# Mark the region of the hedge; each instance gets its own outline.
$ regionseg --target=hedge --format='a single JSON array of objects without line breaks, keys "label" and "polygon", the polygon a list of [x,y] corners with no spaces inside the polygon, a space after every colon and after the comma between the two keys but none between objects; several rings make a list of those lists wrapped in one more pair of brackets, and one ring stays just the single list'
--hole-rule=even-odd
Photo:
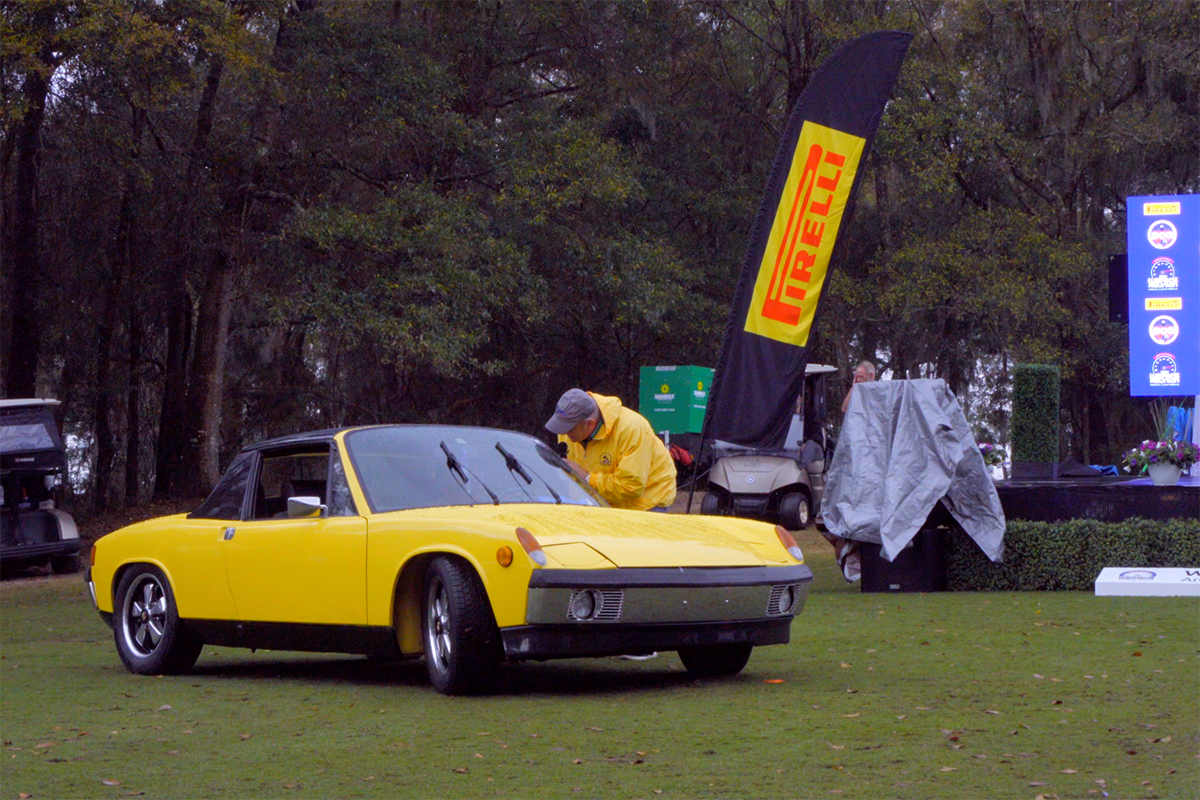
[{"label": "hedge", "polygon": [[991,563],[977,545],[960,529],[950,533],[947,584],[951,591],[1093,590],[1096,578],[1103,567],[1200,567],[1200,519],[1152,520],[1131,518],[1121,522],[1109,523],[1086,519],[1052,522],[1008,521],[1004,543],[1004,561],[1000,564]]},{"label": "hedge", "polygon": [[1012,457],[1014,462],[1058,463],[1060,402],[1060,372],[1058,367],[1050,365],[1022,364],[1014,367],[1013,392],[1013,407],[1011,425]]}]

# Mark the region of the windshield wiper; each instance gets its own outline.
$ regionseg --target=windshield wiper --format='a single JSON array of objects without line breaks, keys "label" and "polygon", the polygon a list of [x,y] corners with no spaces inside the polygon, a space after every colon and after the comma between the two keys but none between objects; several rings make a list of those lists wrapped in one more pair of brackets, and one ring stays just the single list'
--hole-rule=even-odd
[{"label": "windshield wiper", "polygon": [[[496,449],[501,453],[505,460],[507,468],[521,476],[527,484],[531,484],[532,480],[518,459],[509,452],[498,442],[495,445]],[[535,472],[537,476],[546,487],[555,500],[556,504],[562,504],[562,498],[546,480],[539,474]]]},{"label": "windshield wiper", "polygon": [[447,457],[447,466],[459,476],[465,489],[465,484],[469,481],[465,474],[468,472],[475,478],[491,499],[494,505],[500,505],[498,496],[488,487],[484,483],[474,472],[463,467],[462,463],[456,458],[447,446],[444,441],[438,443]]},{"label": "windshield wiper", "polygon": [[459,478],[464,484],[469,481],[460,463],[444,442],[440,442],[440,447],[447,457],[447,467],[457,474]]}]

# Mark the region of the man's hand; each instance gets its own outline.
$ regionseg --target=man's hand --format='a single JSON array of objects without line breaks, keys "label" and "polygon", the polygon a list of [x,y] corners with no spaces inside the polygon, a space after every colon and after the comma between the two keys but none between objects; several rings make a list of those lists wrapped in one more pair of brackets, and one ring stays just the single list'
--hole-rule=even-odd
[{"label": "man's hand", "polygon": [[583,466],[567,458],[566,463],[573,473],[582,481],[586,483],[588,479],[589,473]]}]

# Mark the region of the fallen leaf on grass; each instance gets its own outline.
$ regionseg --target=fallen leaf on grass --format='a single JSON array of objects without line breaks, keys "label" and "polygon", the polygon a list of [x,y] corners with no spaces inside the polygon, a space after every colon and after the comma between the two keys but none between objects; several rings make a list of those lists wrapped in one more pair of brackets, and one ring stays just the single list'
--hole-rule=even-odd
[{"label": "fallen leaf on grass", "polygon": [[859,717],[861,713],[862,712],[857,712],[855,713],[841,715],[845,718],[852,718]]},{"label": "fallen leaf on grass", "polygon": [[1133,657],[1140,657],[1143,655],[1142,652],[1138,651],[1134,651],[1131,655]]},{"label": "fallen leaf on grass", "polygon": [[1002,712],[995,710],[985,710],[985,713],[988,714],[996,715],[1000,715]]},{"label": "fallen leaf on grass", "polygon": [[1044,679],[1044,676],[1035,673],[1033,676],[1035,679],[1039,679],[1040,680]]},{"label": "fallen leaf on grass", "polygon": [[244,741],[250,739],[252,735],[248,733],[243,733],[239,734],[238,739]]},{"label": "fallen leaf on grass", "polygon": [[156,711],[159,711],[172,710],[172,706],[168,704],[165,704],[156,709]]},{"label": "fallen leaf on grass", "polygon": [[1039,787],[1049,785],[1045,782],[1035,781],[1028,784],[1031,787]]},{"label": "fallen leaf on grass", "polygon": [[34,796],[29,793],[22,792],[18,794],[18,800],[28,800]]},{"label": "fallen leaf on grass", "polygon": [[575,764],[581,764],[583,763],[581,759],[574,759],[572,763]]},{"label": "fallen leaf on grass", "polygon": [[839,666],[844,669],[853,667],[852,666],[852,664],[845,662],[840,662]]},{"label": "fallen leaf on grass", "polygon": [[43,742],[34,746],[33,750],[43,749],[52,747],[56,746],[57,742]]},{"label": "fallen leaf on grass", "polygon": [[776,684],[781,684],[786,681],[783,679],[766,679],[763,683]]},{"label": "fallen leaf on grass", "polygon": [[590,726],[585,728],[587,730],[591,731],[600,732],[604,731],[604,728],[598,727]]},{"label": "fallen leaf on grass", "polygon": [[943,767],[938,771],[945,773],[957,771],[957,768],[951,767]]},{"label": "fallen leaf on grass", "polygon": [[844,746],[840,745],[828,744],[831,748],[836,750],[840,750],[844,749]]},{"label": "fallen leaf on grass", "polygon": [[109,779],[102,779],[101,781],[102,785],[109,786],[120,786],[120,781],[113,780]]},{"label": "fallen leaf on grass", "polygon": [[469,772],[469,768],[462,767],[460,768],[453,768],[453,772],[460,774],[465,774]]},{"label": "fallen leaf on grass", "polygon": [[1064,769],[1060,771],[1063,774],[1077,774],[1077,770],[1073,769]]},{"label": "fallen leaf on grass", "polygon": [[1153,743],[1166,743],[1172,740],[1172,736],[1167,736],[1159,738],[1151,739],[1147,739],[1148,742]]},{"label": "fallen leaf on grass", "polygon": [[479,753],[475,753],[474,756],[475,758],[479,758],[481,759],[485,757],[483,755]]}]

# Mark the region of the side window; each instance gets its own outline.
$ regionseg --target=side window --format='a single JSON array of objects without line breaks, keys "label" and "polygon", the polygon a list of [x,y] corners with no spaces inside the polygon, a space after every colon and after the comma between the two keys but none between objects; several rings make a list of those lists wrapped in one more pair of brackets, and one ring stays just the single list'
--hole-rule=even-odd
[{"label": "side window", "polygon": [[254,461],[255,453],[241,453],[230,465],[207,499],[188,517],[193,518],[232,520],[240,520],[248,481]]},{"label": "side window", "polygon": [[330,516],[357,516],[358,512],[349,487],[343,464],[336,447],[331,448],[329,488],[329,499],[328,503]]},{"label": "side window", "polygon": [[265,452],[255,488],[253,519],[286,518],[288,497],[318,497],[322,503],[328,504],[326,487],[329,464],[329,449],[325,445],[316,450],[309,446],[302,451]]}]

